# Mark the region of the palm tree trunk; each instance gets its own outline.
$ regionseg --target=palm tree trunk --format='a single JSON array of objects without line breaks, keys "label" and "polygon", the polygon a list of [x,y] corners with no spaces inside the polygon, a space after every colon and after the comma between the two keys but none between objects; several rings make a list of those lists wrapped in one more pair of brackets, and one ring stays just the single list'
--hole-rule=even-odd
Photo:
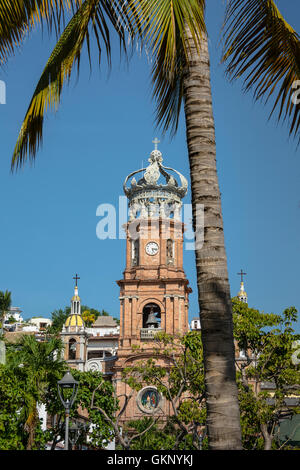
[{"label": "palm tree trunk", "polygon": [[35,440],[36,428],[38,420],[38,411],[36,405],[31,411],[27,420],[25,427],[28,433],[28,442],[27,440],[26,450],[32,450]]},{"label": "palm tree trunk", "polygon": [[195,47],[188,30],[187,39],[190,46],[190,61],[186,68],[183,81],[187,140],[190,168],[194,230],[195,226],[198,204],[202,204],[204,209],[204,246],[195,248],[197,275],[198,294],[204,352],[204,360],[207,413],[207,428],[210,448],[215,450],[220,449],[241,449],[241,434],[234,354],[232,309],[225,248],[220,194],[216,169],[216,149],[210,78],[210,68],[207,38],[203,38],[200,52]]}]

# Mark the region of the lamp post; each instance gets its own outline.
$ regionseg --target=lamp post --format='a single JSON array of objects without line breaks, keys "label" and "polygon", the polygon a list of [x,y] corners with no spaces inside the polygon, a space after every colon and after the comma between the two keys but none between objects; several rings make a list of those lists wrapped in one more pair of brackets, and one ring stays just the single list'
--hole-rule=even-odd
[{"label": "lamp post", "polygon": [[[65,409],[65,439],[64,450],[68,450],[69,436],[69,418],[70,410],[75,400],[77,394],[78,388],[78,384],[79,382],[74,379],[69,370],[59,382],[58,380],[58,391],[59,397]],[[71,397],[69,390],[72,390]]]},{"label": "lamp post", "polygon": [[202,425],[201,423],[197,422],[195,422],[195,426],[196,426],[194,430],[194,438],[198,439],[199,445],[199,450],[203,450],[203,441],[206,436],[207,430],[206,425],[205,428],[200,430],[200,432],[197,432],[197,427]]},{"label": "lamp post", "polygon": [[80,437],[85,436],[87,431],[89,427],[88,423],[77,422],[75,421],[71,423],[69,431],[69,439],[72,445],[72,450],[73,450]]}]

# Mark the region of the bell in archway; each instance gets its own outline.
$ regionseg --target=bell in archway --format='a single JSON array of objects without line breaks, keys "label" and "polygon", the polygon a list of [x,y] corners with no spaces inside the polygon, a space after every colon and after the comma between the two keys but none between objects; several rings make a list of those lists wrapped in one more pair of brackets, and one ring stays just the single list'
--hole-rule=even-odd
[{"label": "bell in archway", "polygon": [[146,322],[147,328],[158,328],[158,321],[154,312],[153,307],[151,307],[150,312],[148,316],[148,318]]}]

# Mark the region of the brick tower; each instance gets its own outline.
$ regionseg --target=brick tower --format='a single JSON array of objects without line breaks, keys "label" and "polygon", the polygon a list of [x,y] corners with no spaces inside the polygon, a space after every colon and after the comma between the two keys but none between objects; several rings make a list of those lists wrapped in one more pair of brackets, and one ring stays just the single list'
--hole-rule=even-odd
[{"label": "brick tower", "polygon": [[[150,155],[148,167],[131,173],[125,180],[124,190],[129,202],[129,220],[126,226],[126,265],[122,280],[116,281],[120,287],[120,333],[118,351],[118,358],[115,364],[115,374],[117,394],[121,395],[129,392],[129,387],[120,381],[122,370],[126,367],[132,366],[135,362],[152,356],[154,335],[160,330],[169,334],[185,334],[188,330],[188,296],[191,290],[183,268],[183,239],[184,225],[181,221],[181,201],[187,191],[187,179],[175,170],[162,166],[162,154],[157,148],[158,139],[154,139],[155,148]],[[123,421],[140,418],[149,414],[162,398],[154,387],[145,387],[137,395],[132,398],[124,414]],[[133,352],[133,345],[141,347],[138,352]],[[139,172],[141,177],[137,181],[135,177]]]}]

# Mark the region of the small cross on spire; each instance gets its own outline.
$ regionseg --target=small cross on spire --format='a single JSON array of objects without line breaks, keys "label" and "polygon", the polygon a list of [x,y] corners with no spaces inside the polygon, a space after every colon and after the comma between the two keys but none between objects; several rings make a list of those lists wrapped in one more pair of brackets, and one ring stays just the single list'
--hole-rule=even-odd
[{"label": "small cross on spire", "polygon": [[157,137],[151,142],[154,143],[155,147],[155,150],[157,150],[157,146],[159,142],[160,144],[160,142],[157,138]]},{"label": "small cross on spire", "polygon": [[77,288],[77,283],[78,279],[80,279],[80,277],[78,277],[77,272],[75,277],[72,278],[74,279],[76,283],[75,285]]},{"label": "small cross on spire", "polygon": [[248,274],[244,272],[243,272],[242,268],[240,273],[238,273],[236,274],[241,276],[241,282],[243,282],[243,276]]}]

